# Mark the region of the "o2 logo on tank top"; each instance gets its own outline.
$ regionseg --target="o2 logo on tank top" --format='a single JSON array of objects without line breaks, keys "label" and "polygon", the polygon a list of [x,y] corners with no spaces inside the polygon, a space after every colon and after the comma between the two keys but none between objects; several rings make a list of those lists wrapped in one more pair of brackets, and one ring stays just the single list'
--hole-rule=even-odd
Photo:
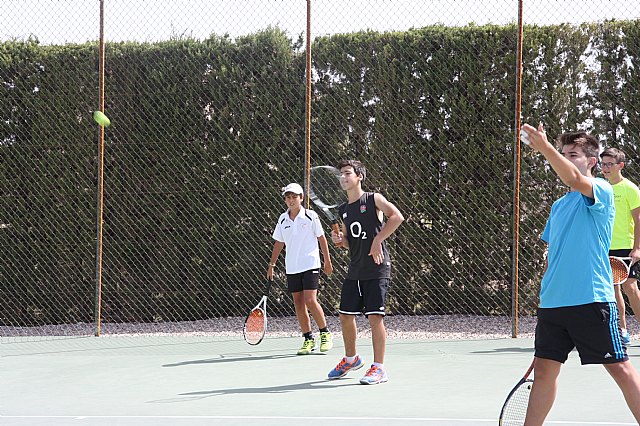
[{"label": "o2 logo on tank top", "polygon": [[359,239],[366,240],[367,236],[366,231],[362,230],[362,225],[358,221],[351,223],[350,228],[351,236],[354,238]]}]

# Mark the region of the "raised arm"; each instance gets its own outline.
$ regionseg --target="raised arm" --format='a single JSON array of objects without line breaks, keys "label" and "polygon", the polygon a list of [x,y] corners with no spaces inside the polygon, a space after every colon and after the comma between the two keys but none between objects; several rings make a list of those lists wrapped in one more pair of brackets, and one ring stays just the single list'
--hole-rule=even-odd
[{"label": "raised arm", "polygon": [[[578,151],[574,152],[570,151],[561,154],[548,140],[542,124],[539,124],[538,129],[528,124],[523,124],[522,129],[527,133],[530,147],[544,155],[553,169],[564,184],[590,198],[594,198],[592,182],[590,177],[586,174],[588,169],[583,172],[567,158],[581,154]],[[591,162],[593,160],[589,157],[587,161]],[[591,167],[590,163],[585,166]]]}]

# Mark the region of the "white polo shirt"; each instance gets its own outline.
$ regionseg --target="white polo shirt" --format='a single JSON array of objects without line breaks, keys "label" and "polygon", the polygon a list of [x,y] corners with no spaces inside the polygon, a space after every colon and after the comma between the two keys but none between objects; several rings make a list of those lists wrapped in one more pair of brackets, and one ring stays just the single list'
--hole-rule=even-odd
[{"label": "white polo shirt", "polygon": [[290,219],[288,210],[282,214],[279,218],[273,233],[273,239],[285,243],[285,262],[287,274],[295,274],[304,272],[313,269],[319,269],[321,265],[319,251],[318,238],[324,234],[318,214],[313,211],[302,208],[294,220]]}]

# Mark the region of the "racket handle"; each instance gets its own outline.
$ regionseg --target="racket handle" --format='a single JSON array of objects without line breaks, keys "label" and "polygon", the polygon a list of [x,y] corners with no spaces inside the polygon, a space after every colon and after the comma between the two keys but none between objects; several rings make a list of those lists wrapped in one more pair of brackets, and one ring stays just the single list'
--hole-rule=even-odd
[{"label": "racket handle", "polygon": [[[333,222],[331,226],[332,226],[332,230],[338,235],[339,235],[341,231],[338,223],[337,222]],[[341,242],[340,244],[336,244],[337,247],[343,247],[343,245]]]}]

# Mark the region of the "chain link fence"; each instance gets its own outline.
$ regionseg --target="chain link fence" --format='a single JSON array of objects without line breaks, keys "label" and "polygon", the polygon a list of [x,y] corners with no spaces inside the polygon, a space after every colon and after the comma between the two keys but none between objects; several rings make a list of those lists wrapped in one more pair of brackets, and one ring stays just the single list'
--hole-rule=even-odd
[{"label": "chain link fence", "polygon": [[[360,158],[369,170],[365,190],[379,191],[398,206],[407,219],[389,243],[395,270],[388,308],[393,315],[511,316],[513,270],[514,187],[520,185],[519,315],[534,315],[545,252],[539,238],[552,202],[565,190],[541,157],[523,148],[521,176],[514,173],[518,1],[512,0],[459,1],[349,0],[224,0],[220,1],[104,0],[105,70],[105,111],[113,125],[104,131],[104,217],[102,262],[97,262],[99,128],[90,118],[99,101],[99,0],[6,0],[0,6],[0,244],[3,260],[0,264],[0,337],[7,340],[54,335],[94,335],[98,305],[104,333],[164,332],[204,332],[217,320],[243,317],[259,298],[272,245],[271,232],[284,205],[279,188],[290,182],[303,183],[306,168],[305,121],[307,11],[310,6],[312,80],[310,157],[312,165],[335,164],[342,158]],[[640,86],[637,70],[640,53],[640,6],[635,2],[526,0],[524,6],[522,121],[544,122],[550,135],[580,128],[596,134],[605,144],[622,148],[631,160],[625,174],[636,182],[640,115],[635,98]],[[320,300],[328,314],[335,312],[347,263],[346,254],[331,247],[336,273],[321,280]],[[269,313],[283,317],[295,314],[284,284],[284,262],[281,258]],[[96,297],[98,267],[102,273],[100,305]]]}]

